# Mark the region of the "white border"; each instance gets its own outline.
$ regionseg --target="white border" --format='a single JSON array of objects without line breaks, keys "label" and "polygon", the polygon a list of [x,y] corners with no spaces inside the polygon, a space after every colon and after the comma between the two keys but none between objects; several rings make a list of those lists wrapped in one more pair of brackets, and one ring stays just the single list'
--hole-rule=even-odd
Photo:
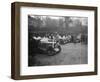
[{"label": "white border", "polygon": [[[20,75],[35,75],[46,74],[61,73],[70,73],[81,72],[85,72],[94,71],[94,11],[83,10],[79,10],[63,9],[45,8],[29,7],[21,7],[20,12],[20,35],[21,33],[20,41],[21,45],[20,43]],[[28,14],[43,15],[49,15],[64,16],[73,16],[88,17],[88,64],[76,65],[69,65],[53,66],[46,66],[28,67]]]}]

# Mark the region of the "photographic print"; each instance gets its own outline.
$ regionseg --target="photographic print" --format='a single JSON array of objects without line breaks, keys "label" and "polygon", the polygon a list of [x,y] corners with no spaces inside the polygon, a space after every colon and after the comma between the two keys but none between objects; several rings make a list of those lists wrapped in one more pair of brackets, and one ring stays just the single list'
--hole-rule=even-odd
[{"label": "photographic print", "polygon": [[11,6],[11,11],[12,9],[11,16],[11,66],[11,78],[16,80],[29,79],[47,78],[62,77],[74,76],[93,75],[97,75],[97,7],[87,6],[66,5],[56,4],[31,3],[19,2],[13,2]]},{"label": "photographic print", "polygon": [[55,65],[70,65],[83,64],[87,64],[88,62],[88,28],[88,18],[86,17],[67,16],[52,16],[32,15],[28,15],[28,66],[38,66]]}]

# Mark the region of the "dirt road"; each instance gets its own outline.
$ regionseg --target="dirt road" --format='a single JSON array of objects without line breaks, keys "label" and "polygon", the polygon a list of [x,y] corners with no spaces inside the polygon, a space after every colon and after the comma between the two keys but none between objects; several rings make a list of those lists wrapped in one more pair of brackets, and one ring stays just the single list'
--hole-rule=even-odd
[{"label": "dirt road", "polygon": [[29,57],[29,62],[30,66],[38,66],[53,65],[67,65],[80,64],[84,64],[88,63],[87,60],[88,56],[87,58],[88,54],[87,56],[87,45],[86,45],[79,43],[73,44],[75,43],[69,43],[65,45],[61,45],[61,47],[62,49],[60,53],[53,56],[49,56],[44,54],[37,54],[33,57]]}]

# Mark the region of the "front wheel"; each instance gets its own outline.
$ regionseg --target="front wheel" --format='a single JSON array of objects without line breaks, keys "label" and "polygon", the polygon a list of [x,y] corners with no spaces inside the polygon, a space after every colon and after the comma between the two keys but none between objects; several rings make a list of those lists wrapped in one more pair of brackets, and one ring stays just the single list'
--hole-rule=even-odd
[{"label": "front wheel", "polygon": [[54,48],[54,50],[56,53],[56,54],[61,52],[61,46],[58,46]]},{"label": "front wheel", "polygon": [[49,48],[47,51],[48,55],[51,56],[56,55],[56,54],[61,52],[61,46],[58,46],[54,48],[50,47]]}]

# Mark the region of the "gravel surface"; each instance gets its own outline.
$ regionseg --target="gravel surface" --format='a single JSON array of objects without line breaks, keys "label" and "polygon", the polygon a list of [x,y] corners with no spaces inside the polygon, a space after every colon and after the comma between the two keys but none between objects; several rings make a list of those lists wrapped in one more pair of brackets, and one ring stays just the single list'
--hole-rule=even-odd
[{"label": "gravel surface", "polygon": [[31,57],[33,56],[29,57],[29,66],[39,66],[54,65],[67,65],[82,64],[87,64],[88,62],[87,58],[88,60],[87,50],[87,45],[86,45],[79,43],[73,44],[75,43],[69,43],[65,45],[61,45],[62,50],[61,51],[61,52],[53,56],[49,56],[46,54],[37,54],[33,57]]}]

